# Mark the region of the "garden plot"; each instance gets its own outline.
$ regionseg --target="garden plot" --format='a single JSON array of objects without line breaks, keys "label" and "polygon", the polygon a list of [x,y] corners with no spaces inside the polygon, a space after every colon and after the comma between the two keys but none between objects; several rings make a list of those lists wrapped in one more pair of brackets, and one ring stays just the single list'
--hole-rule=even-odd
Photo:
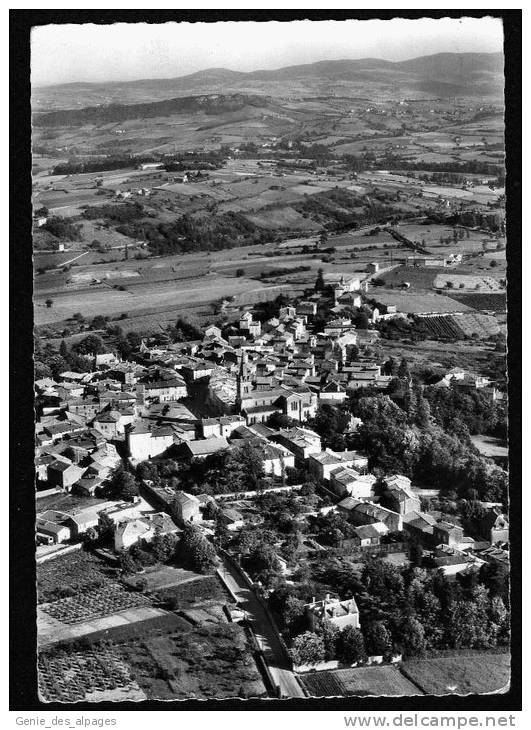
[{"label": "garden plot", "polygon": [[140,593],[126,591],[122,586],[117,583],[107,582],[106,584],[96,587],[87,586],[79,589],[76,595],[63,598],[53,602],[40,604],[42,611],[59,621],[68,624],[72,624],[115,613],[126,609],[143,606],[149,606],[152,602],[150,598]]},{"label": "garden plot", "polygon": [[117,649],[110,642],[77,649],[70,647],[58,648],[40,654],[38,658],[38,678],[39,694],[44,702],[65,702],[94,701],[103,699],[120,700],[146,700],[146,695],[132,676],[131,670]]}]

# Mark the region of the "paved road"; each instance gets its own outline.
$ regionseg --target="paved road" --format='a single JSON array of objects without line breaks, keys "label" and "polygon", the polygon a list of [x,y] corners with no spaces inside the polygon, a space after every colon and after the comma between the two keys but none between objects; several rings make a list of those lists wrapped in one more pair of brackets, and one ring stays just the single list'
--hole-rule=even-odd
[{"label": "paved road", "polygon": [[280,686],[283,697],[305,697],[304,693],[288,663],[277,633],[270,621],[265,610],[254,594],[247,586],[243,579],[226,558],[222,558],[222,568],[220,572],[223,579],[237,599],[240,607],[246,611],[256,637],[264,652],[264,659],[276,683]]}]

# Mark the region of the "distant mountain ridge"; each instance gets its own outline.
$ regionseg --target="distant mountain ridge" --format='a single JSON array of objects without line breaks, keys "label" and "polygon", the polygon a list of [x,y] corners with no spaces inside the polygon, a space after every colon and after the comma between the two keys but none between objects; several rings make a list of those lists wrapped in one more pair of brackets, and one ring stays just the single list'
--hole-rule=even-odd
[{"label": "distant mountain ridge", "polygon": [[[80,82],[33,89],[33,112],[56,113],[70,111],[73,123],[78,125],[82,110],[86,120],[106,116],[94,109],[115,105],[130,108],[112,114],[113,119],[137,118],[141,110],[134,110],[134,106],[167,102],[160,110],[162,116],[172,112],[167,103],[172,101],[176,112],[179,105],[175,100],[216,94],[228,97],[239,94],[251,97],[300,98],[325,95],[360,96],[362,90],[397,96],[473,96],[498,97],[502,103],[504,57],[502,53],[441,53],[395,62],[376,58],[328,60],[274,69],[243,72],[222,68],[205,69],[181,77],[104,83]],[[44,114],[38,114],[39,123],[44,123]],[[194,102],[189,102],[188,110],[193,111]]]},{"label": "distant mountain ridge", "polygon": [[247,78],[264,79],[296,77],[301,75],[328,74],[335,75],[368,69],[388,69],[393,68],[397,70],[411,71],[425,75],[430,72],[458,75],[480,71],[491,71],[503,74],[504,62],[504,53],[441,53],[418,57],[402,61],[391,61],[375,58],[327,60],[272,69],[267,69],[245,72],[222,68],[209,68],[181,76],[165,78],[150,78],[125,81],[99,82],[75,82],[37,87],[36,90],[82,87],[143,85],[148,84],[168,85],[181,84],[186,85],[190,82],[215,80],[223,81]]}]

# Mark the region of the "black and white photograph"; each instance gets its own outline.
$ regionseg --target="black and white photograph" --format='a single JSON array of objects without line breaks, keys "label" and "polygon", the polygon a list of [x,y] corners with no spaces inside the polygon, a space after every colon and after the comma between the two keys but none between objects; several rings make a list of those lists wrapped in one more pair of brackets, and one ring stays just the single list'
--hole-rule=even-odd
[{"label": "black and white photograph", "polygon": [[505,695],[511,688],[511,504],[520,488],[509,469],[508,266],[521,245],[506,212],[506,130],[504,21],[488,11],[470,16],[275,20],[41,23],[31,28],[31,216],[34,398],[35,582],[38,699],[45,704],[105,703],[190,700],[309,700],[320,698],[428,698]]}]

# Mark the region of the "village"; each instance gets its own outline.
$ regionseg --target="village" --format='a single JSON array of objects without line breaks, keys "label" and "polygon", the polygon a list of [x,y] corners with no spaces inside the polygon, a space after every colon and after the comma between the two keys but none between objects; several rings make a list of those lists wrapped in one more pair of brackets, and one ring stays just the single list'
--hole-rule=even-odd
[{"label": "village", "polygon": [[[39,637],[46,650],[64,651],[65,638],[97,641],[127,629],[126,647],[148,628],[172,620],[171,637],[206,626],[234,625],[242,655],[254,658],[239,686],[225,688],[226,696],[302,697],[351,692],[405,694],[430,693],[431,661],[446,663],[448,683],[461,649],[487,652],[503,668],[501,651],[508,641],[506,604],[509,566],[509,530],[505,480],[506,455],[481,454],[469,439],[483,429],[445,424],[445,403],[459,414],[460,398],[474,403],[482,423],[495,416],[503,421],[506,395],[500,382],[457,366],[427,377],[405,360],[377,356],[378,327],[408,316],[391,302],[378,305],[371,269],[364,275],[319,272],[314,287],[299,295],[241,307],[224,325],[208,324],[188,339],[186,325],[177,323],[175,336],[130,337],[128,355],[89,333],[74,356],[62,342],[59,357],[72,368],[36,379],[37,573],[48,588],[39,596]],[[194,677],[194,666],[178,671],[164,655],[168,697],[179,696],[180,676]],[[53,698],[71,690],[57,687],[48,657],[41,692]],[[434,466],[442,457],[436,449],[459,449],[455,465]],[[147,687],[130,679],[124,697],[141,697]],[[410,442],[390,443],[391,423]],[[457,658],[437,658],[443,649],[455,649]],[[434,627],[434,615],[454,628]]]}]

